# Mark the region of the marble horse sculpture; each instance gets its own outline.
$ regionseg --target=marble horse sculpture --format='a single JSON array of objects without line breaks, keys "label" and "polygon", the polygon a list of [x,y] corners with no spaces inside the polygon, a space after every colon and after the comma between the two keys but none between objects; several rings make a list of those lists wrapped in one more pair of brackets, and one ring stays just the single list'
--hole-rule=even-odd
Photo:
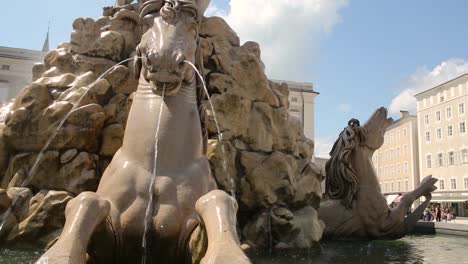
[{"label": "marble horse sculpture", "polygon": [[[79,195],[68,203],[66,210],[66,224],[57,242],[36,263],[141,263],[143,257],[149,263],[251,263],[242,252],[236,232],[236,201],[225,193],[217,190],[210,173],[209,164],[204,156],[202,130],[197,100],[195,71],[184,60],[195,64],[200,20],[210,0],[151,0],[141,2],[140,19],[144,33],[137,49],[140,58],[136,64],[139,82],[127,123],[123,144],[104,173],[96,192],[86,192]],[[145,240],[147,251],[142,248],[146,211],[151,195],[155,204],[150,210],[150,228]],[[153,190],[148,191],[152,181],[154,166],[157,166]],[[155,137],[158,121],[160,125],[157,142]],[[159,154],[155,155],[155,142]]]},{"label": "marble horse sculpture", "polygon": [[[335,143],[330,153],[331,158],[326,165],[326,191],[319,210],[319,216],[327,224],[324,233],[324,238],[345,239],[395,239],[403,237],[416,223],[431,199],[431,192],[435,190],[436,179],[429,176],[423,179],[420,185],[413,191],[407,193],[401,198],[401,202],[394,208],[389,208],[385,198],[382,194],[372,162],[373,153],[383,145],[385,129],[393,124],[393,120],[387,118],[387,112],[386,108],[379,108],[362,127],[357,119],[350,120],[348,124]],[[427,199],[408,216],[406,215],[413,202],[423,196]]]}]

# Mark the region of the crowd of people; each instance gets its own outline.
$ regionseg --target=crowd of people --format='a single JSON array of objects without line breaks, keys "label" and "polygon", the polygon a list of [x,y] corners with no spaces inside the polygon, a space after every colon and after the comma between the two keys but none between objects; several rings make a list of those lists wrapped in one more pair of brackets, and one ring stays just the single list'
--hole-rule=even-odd
[{"label": "crowd of people", "polygon": [[422,221],[431,222],[435,221],[438,222],[444,221],[446,222],[451,221],[455,219],[455,215],[453,212],[454,210],[450,208],[446,207],[442,208],[438,205],[433,205],[427,208],[426,208],[421,218]]}]

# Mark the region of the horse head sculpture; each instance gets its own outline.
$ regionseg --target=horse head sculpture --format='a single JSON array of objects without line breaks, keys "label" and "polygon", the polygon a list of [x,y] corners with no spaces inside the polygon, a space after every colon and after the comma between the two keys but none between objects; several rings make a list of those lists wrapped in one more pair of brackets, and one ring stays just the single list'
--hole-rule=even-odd
[{"label": "horse head sculpture", "polygon": [[197,93],[195,73],[189,66],[196,64],[196,58],[200,21],[209,1],[205,0],[149,0],[140,2],[140,20],[144,33],[137,49],[138,56],[135,66],[139,83],[128,118],[122,145],[103,174],[96,193],[90,192],[81,193],[67,204],[65,228],[55,244],[37,263],[85,263],[87,255],[96,263],[135,263],[141,260],[145,263],[207,263],[246,264],[251,263],[241,249],[236,230],[237,201],[224,192],[216,190],[216,185],[211,175],[209,164],[203,152],[204,131],[200,107],[200,97]]},{"label": "horse head sculpture", "polygon": [[[438,181],[430,176],[422,180],[419,186],[412,191],[407,193],[403,196],[399,205],[392,209],[388,207],[385,197],[381,193],[379,182],[372,163],[372,156],[383,144],[386,130],[394,123],[392,119],[387,117],[387,109],[379,108],[362,127],[358,119],[352,119],[348,122],[348,126],[341,132],[330,153],[330,159],[326,165],[326,194],[319,210],[320,217],[326,224],[324,236],[338,238],[400,238],[412,229],[418,218],[431,199],[431,192],[437,188],[433,185]],[[423,195],[427,199],[413,213],[406,217],[406,213],[415,200],[419,199]]]},{"label": "horse head sculpture", "polygon": [[194,71],[186,61],[195,64],[195,59],[198,43],[198,34],[201,20],[210,0],[149,0],[143,2],[140,8],[140,23],[144,33],[140,43],[137,48],[137,55],[139,58],[135,66],[139,68],[135,71],[139,76],[141,68],[143,78],[150,83],[154,93],[160,94],[164,87],[166,91],[166,95],[173,95],[178,91],[183,83],[191,83],[194,79]]}]

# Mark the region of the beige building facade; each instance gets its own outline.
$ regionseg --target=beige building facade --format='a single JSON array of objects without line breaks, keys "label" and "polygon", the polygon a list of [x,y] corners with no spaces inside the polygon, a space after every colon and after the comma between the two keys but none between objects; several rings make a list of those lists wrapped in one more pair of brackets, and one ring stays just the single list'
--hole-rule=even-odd
[{"label": "beige building facade", "polygon": [[419,135],[420,171],[421,176],[430,175],[439,179],[438,185],[438,189],[434,192],[432,201],[454,208],[458,216],[468,216],[468,136],[467,132],[468,120],[468,73],[457,78],[416,95]]},{"label": "beige building facade", "polygon": [[14,48],[0,46],[0,104],[4,103],[15,97],[21,89],[32,81],[32,69],[34,64],[38,62],[42,62],[46,52]]},{"label": "beige building facade", "polygon": [[384,139],[384,143],[381,148],[374,153],[373,159],[373,163],[378,176],[381,189],[384,194],[392,194],[405,193],[414,190],[414,188],[420,181],[418,160],[417,120],[416,116],[411,116],[408,112],[402,110],[400,119],[394,122],[394,124],[387,128]]},{"label": "beige building facade", "polygon": [[313,90],[313,83],[299,82],[288,81],[280,80],[273,80],[274,82],[281,83],[286,83],[289,88],[289,112],[291,116],[295,117],[301,121],[303,125],[305,135],[310,139],[314,140],[315,136],[314,124],[315,120],[314,110],[315,106],[314,102],[315,98],[319,93]]},{"label": "beige building facade", "polygon": [[319,92],[314,91],[312,83],[302,82],[298,82],[279,80],[270,80],[277,83],[286,83],[289,88],[289,114],[294,117],[301,121],[303,125],[304,131],[305,136],[315,142],[315,97],[319,95]]}]

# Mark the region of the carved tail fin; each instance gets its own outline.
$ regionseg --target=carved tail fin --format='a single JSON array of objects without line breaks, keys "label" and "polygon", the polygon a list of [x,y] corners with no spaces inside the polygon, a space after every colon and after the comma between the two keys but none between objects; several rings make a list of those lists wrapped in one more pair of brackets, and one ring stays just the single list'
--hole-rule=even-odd
[{"label": "carved tail fin", "polygon": [[430,193],[425,196],[426,200],[420,205],[408,216],[406,218],[404,222],[405,230],[406,234],[412,231],[415,225],[418,221],[420,217],[423,213],[424,211],[427,207],[429,203],[432,198],[432,196]]}]

